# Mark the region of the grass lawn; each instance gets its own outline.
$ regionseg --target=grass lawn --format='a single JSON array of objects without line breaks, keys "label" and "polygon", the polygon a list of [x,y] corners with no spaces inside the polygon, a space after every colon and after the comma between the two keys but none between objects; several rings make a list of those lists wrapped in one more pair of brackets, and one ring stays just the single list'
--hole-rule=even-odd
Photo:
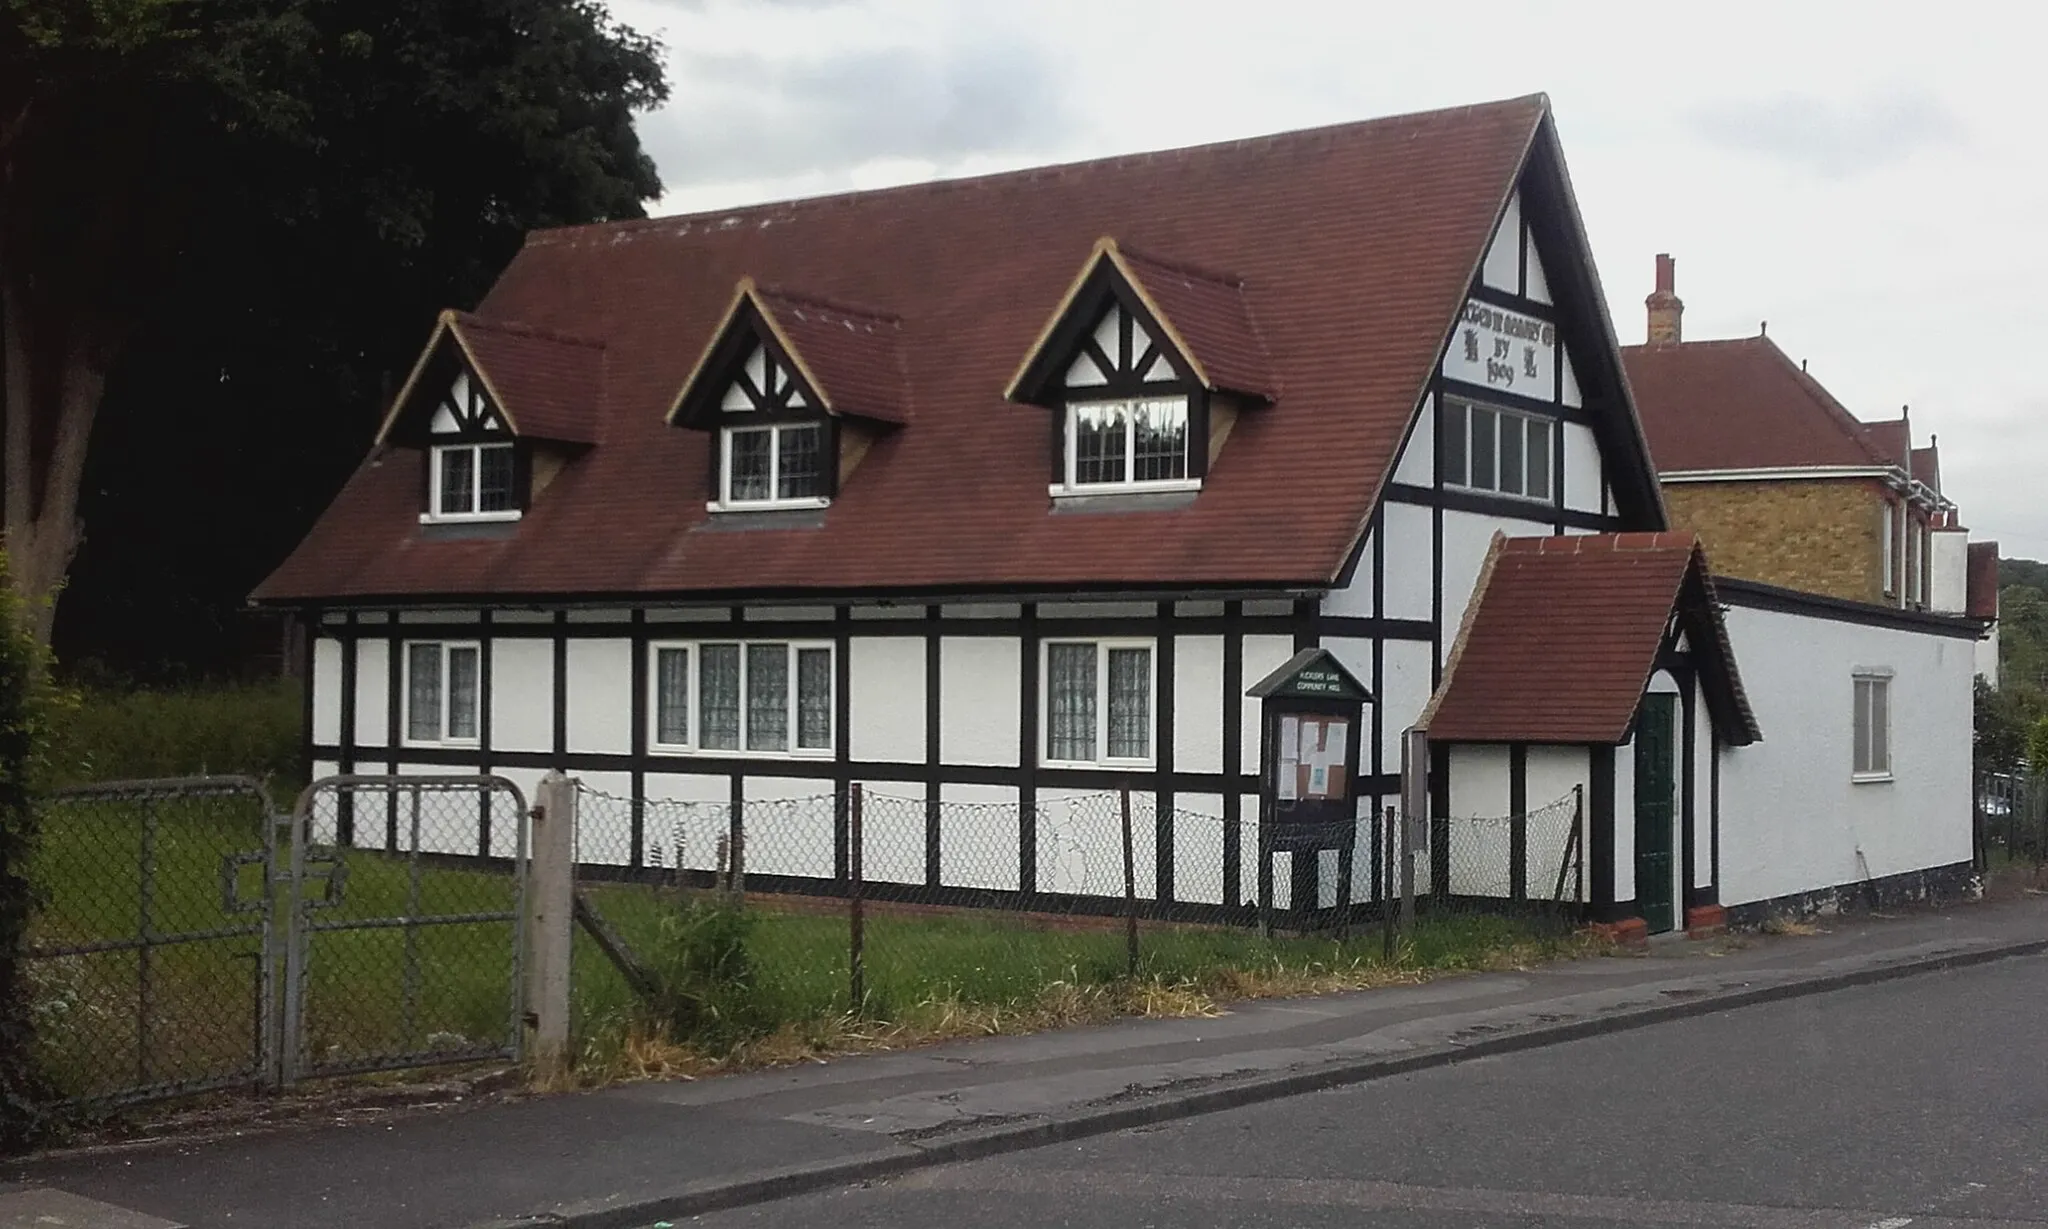
[{"label": "grass lawn", "polygon": [[[1389,964],[1377,930],[1350,938],[1274,938],[1230,928],[1145,927],[1138,979],[1127,978],[1123,929],[1048,929],[999,912],[914,917],[873,911],[866,921],[866,1001],[849,1002],[848,929],[844,912],[791,912],[758,898],[749,910],[743,1023],[715,1037],[661,1037],[620,975],[579,929],[574,966],[575,1030],[588,1081],[648,1070],[647,1047],[666,1050],[653,1069],[675,1070],[973,1033],[1036,1028],[1133,1012],[1190,1014],[1233,998],[1350,988],[1416,979],[1429,971],[1521,962],[1558,953],[1576,941],[1488,915],[1424,919]],[[89,1099],[140,1083],[207,1082],[253,1076],[258,1053],[260,914],[223,911],[223,854],[262,848],[262,811],[253,799],[217,798],[157,803],[148,918],[156,934],[239,931],[155,951],[146,983],[137,951],[112,950],[31,960],[29,970],[44,1065],[63,1095]],[[512,1017],[514,924],[501,921],[314,932],[310,941],[304,1058],[333,1067],[380,1055],[448,1053],[503,1043]],[[34,872],[44,900],[31,940],[44,948],[130,940],[143,917],[144,807],[125,803],[51,806]],[[340,903],[314,912],[315,923],[511,911],[515,892],[507,875],[352,850]],[[659,966],[684,897],[671,890],[608,883],[583,888],[596,909],[643,958]],[[243,867],[238,885],[246,898],[258,895],[257,869]]]},{"label": "grass lawn", "polygon": [[[211,798],[157,803],[148,914],[157,936],[240,931],[155,949],[146,981],[137,950],[101,951],[31,960],[29,970],[43,1066],[64,1096],[89,1098],[141,1083],[217,1081],[254,1073],[258,1052],[261,911],[235,914],[224,910],[223,854],[262,848],[262,810],[252,798]],[[498,922],[315,932],[309,937],[304,1057],[313,1064],[339,1064],[390,1053],[458,1050],[503,1042],[511,1028],[514,923]],[[32,873],[44,901],[31,927],[31,944],[46,949],[133,939],[143,923],[144,807],[137,802],[50,806]],[[316,925],[392,917],[507,912],[514,906],[514,886],[505,874],[421,866],[388,855],[354,850],[339,904],[314,911]],[[259,870],[242,867],[237,888],[249,899],[260,895]]]}]

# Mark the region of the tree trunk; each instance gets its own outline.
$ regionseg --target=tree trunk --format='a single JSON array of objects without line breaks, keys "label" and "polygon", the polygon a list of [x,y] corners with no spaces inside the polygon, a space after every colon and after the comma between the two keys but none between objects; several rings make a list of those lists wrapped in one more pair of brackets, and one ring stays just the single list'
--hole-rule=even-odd
[{"label": "tree trunk", "polygon": [[106,367],[81,320],[57,321],[31,315],[31,295],[0,269],[0,364],[4,364],[4,501],[0,501],[0,543],[8,553],[10,578],[28,603],[30,630],[45,648],[50,642],[57,598],[81,539],[78,504],[91,428],[104,391]]}]

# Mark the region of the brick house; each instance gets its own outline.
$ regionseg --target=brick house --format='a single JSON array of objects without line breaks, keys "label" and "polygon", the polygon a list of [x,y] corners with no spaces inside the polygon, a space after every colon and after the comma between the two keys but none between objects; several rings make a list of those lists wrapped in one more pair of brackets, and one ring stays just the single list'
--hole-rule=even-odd
[{"label": "brick house", "polygon": [[[1942,494],[1937,440],[1915,447],[1907,408],[1892,420],[1861,421],[1762,332],[1753,337],[1686,342],[1682,336],[1683,303],[1675,293],[1675,261],[1659,255],[1654,290],[1647,298],[1648,342],[1623,349],[1624,363],[1660,478],[1672,524],[1700,534],[1721,574],[1862,603],[1996,619],[1996,582],[1995,543],[1971,543],[1955,503]],[[1979,672],[1996,681],[1996,647],[1979,652]]]}]

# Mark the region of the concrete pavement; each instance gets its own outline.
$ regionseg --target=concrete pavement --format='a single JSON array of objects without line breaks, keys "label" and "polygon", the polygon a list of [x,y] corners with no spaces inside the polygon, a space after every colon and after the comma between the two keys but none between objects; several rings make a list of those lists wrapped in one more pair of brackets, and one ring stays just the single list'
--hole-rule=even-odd
[{"label": "concrete pavement", "polygon": [[[1833,920],[1820,936],[1756,937],[1732,952],[1678,941],[1637,957],[1590,958],[1524,972],[1447,977],[1422,986],[1242,1005],[1215,1019],[1134,1021],[1027,1037],[997,1038],[695,1082],[643,1085],[407,1117],[370,1126],[292,1129],[191,1143],[49,1155],[10,1165],[5,1172],[25,1188],[52,1188],[182,1226],[362,1226],[421,1229],[518,1224],[628,1226],[1128,1128],[1690,1016],[2048,948],[2048,900],[2032,898],[1896,919]],[[0,1229],[10,1228],[1,1194]]]}]

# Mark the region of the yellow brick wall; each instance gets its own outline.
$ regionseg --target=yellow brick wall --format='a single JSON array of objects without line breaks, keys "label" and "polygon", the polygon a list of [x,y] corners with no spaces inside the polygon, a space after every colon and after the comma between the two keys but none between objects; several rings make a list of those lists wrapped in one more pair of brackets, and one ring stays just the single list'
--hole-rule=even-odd
[{"label": "yellow brick wall", "polygon": [[1689,529],[1700,535],[1715,573],[1853,600],[1883,603],[1880,510],[1886,500],[1881,486],[1866,479],[1669,484],[1663,490],[1674,528]]}]

